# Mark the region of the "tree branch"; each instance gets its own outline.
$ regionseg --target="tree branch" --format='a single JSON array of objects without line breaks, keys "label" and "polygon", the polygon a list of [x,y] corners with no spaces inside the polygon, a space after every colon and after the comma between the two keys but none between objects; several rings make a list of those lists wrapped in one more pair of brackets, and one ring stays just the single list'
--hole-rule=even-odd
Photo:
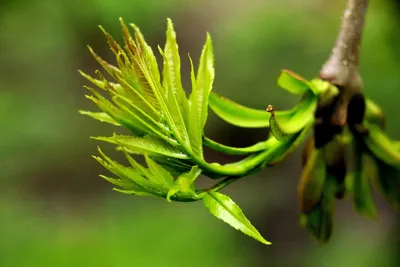
[{"label": "tree branch", "polygon": [[350,99],[354,94],[361,93],[362,87],[362,81],[360,77],[358,69],[359,55],[362,33],[368,4],[368,0],[348,0],[346,9],[343,16],[340,31],[335,45],[329,58],[323,66],[320,72],[320,77],[339,87],[341,91],[341,98],[335,112],[332,117],[332,123],[343,127],[346,122],[347,110],[347,106]]}]

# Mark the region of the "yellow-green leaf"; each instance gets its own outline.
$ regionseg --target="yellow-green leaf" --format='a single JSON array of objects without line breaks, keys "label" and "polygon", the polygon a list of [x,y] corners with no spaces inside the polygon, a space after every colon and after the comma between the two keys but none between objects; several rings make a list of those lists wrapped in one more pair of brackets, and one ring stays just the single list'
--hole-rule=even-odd
[{"label": "yellow-green leaf", "polygon": [[254,226],[250,222],[246,217],[238,205],[229,197],[221,193],[215,192],[208,192],[203,198],[203,202],[205,206],[210,212],[211,214],[232,226],[232,227],[257,240],[262,243],[267,245],[271,244],[269,241],[265,240]]}]

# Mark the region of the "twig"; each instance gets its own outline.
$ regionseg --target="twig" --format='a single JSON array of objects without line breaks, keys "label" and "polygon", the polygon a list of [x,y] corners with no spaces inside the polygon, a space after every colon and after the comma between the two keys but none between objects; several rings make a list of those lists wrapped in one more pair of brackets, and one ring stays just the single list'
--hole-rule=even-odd
[{"label": "twig", "polygon": [[339,87],[341,91],[341,98],[335,111],[332,117],[332,123],[336,125],[344,126],[346,122],[347,112],[347,106],[350,99],[353,95],[361,92],[362,88],[362,81],[358,70],[359,54],[360,47],[366,12],[368,4],[368,0],[348,0],[346,9],[343,16],[340,31],[335,45],[329,58],[323,66],[320,72],[320,78],[326,80]]}]

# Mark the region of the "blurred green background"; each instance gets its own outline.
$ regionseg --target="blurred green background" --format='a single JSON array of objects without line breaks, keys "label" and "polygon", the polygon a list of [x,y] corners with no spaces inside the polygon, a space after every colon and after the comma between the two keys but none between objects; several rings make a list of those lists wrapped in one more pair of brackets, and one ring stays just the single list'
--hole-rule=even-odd
[{"label": "blurred green background", "polygon": [[[196,64],[208,30],[213,38],[216,61],[215,91],[240,103],[257,108],[264,108],[270,103],[281,109],[292,107],[299,99],[279,89],[275,83],[279,71],[284,68],[290,69],[307,78],[315,77],[334,44],[345,1],[313,0],[304,1],[286,0],[214,0],[195,1],[173,0],[68,0],[0,0],[0,267],[53,266],[116,266],[181,267],[214,266],[329,267],[334,266],[353,267],[400,266],[400,217],[376,194],[380,215],[378,222],[367,220],[353,212],[350,201],[340,201],[337,206],[334,234],[330,243],[320,248],[304,229],[299,228],[296,189],[300,171],[300,153],[296,153],[280,165],[242,180],[224,190],[240,205],[250,220],[273,245],[265,246],[247,237],[214,218],[199,203],[183,204],[143,197],[125,196],[111,191],[111,185],[97,176],[105,171],[91,157],[99,143],[88,138],[92,135],[110,135],[116,129],[78,114],[77,109],[95,109],[84,97],[82,86],[87,82],[77,74],[78,68],[91,73],[98,67],[85,47],[88,43],[104,58],[111,59],[111,54],[97,25],[102,24],[117,40],[122,40],[118,18],[138,24],[151,46],[163,45],[167,16],[174,21],[181,53],[184,84],[189,85],[187,52],[189,51]],[[385,109],[390,136],[400,139],[400,124],[398,120],[398,100],[400,96],[400,1],[390,0],[371,0],[362,47],[361,70],[365,85],[365,93]],[[265,131],[239,129],[228,125],[211,112],[206,131],[208,136],[229,145],[245,146],[265,138]],[[230,159],[209,152],[208,159],[224,162]]]}]

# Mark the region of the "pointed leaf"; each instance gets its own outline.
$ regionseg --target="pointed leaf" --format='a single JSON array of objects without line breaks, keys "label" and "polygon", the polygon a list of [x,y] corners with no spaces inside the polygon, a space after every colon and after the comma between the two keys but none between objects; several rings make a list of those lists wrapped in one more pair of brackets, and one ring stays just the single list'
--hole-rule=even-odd
[{"label": "pointed leaf", "polygon": [[94,160],[95,159],[102,165],[111,172],[120,178],[128,182],[131,182],[131,186],[124,189],[150,193],[151,194],[158,195],[159,197],[163,197],[166,195],[161,190],[157,188],[157,185],[141,176],[139,173],[131,168],[126,167],[112,160],[103,153],[99,148],[98,150],[103,158],[93,156]]},{"label": "pointed leaf", "polygon": [[167,73],[165,69],[163,73],[164,79],[166,75],[169,76],[171,87],[175,95],[180,111],[184,118],[186,127],[188,126],[188,120],[187,116],[189,111],[189,107],[187,98],[184,90],[181,83],[181,79],[180,60],[179,51],[176,39],[176,34],[171,19],[167,18],[168,24],[166,36],[166,42],[164,50],[165,56],[168,62],[168,66],[164,65],[164,68],[169,68]]},{"label": "pointed leaf", "polygon": [[384,196],[388,201],[395,209],[400,210],[400,168],[392,166],[387,164],[381,160],[375,158],[376,163],[377,167],[378,173],[376,180],[381,191]]},{"label": "pointed leaf", "polygon": [[211,92],[209,98],[209,105],[212,110],[222,119],[233,125],[240,127],[251,128],[258,128],[269,127],[269,119],[270,115],[267,111],[263,110],[249,108],[234,102],[214,92]]},{"label": "pointed leaf", "polygon": [[146,137],[142,138],[138,137],[121,135],[115,135],[111,137],[92,137],[93,139],[98,140],[104,141],[122,146],[128,151],[132,153],[138,154],[161,155],[176,158],[184,159],[188,159],[189,157],[176,147],[174,147],[158,139],[150,137]]},{"label": "pointed leaf", "polygon": [[174,180],[171,174],[158,164],[149,157],[149,156],[145,155],[145,159],[151,174],[148,178],[157,184],[161,186],[167,190],[171,187],[174,182]]},{"label": "pointed leaf", "polygon": [[201,105],[199,116],[202,130],[204,127],[207,119],[208,111],[208,101],[209,95],[212,89],[215,74],[214,65],[214,59],[213,48],[211,38],[207,33],[206,42],[201,53],[199,65],[196,78],[197,87],[197,91],[192,92],[193,97],[193,101],[198,101]]},{"label": "pointed leaf", "polygon": [[294,94],[304,94],[308,89],[309,91],[310,84],[307,80],[293,72],[289,70],[282,70],[279,77],[278,76],[277,84],[282,88]]},{"label": "pointed leaf", "polygon": [[300,220],[301,225],[309,230],[314,237],[318,240],[320,244],[326,243],[330,238],[332,233],[333,223],[333,216],[335,205],[336,182],[334,177],[328,176],[326,180],[321,198],[317,205],[313,209],[310,214],[302,214]]},{"label": "pointed leaf", "polygon": [[147,131],[141,126],[143,126],[140,121],[137,121],[137,119],[124,112],[119,109],[109,101],[98,93],[93,89],[89,87],[85,87],[95,95],[93,96],[85,96],[89,99],[95,103],[100,109],[111,117],[117,122],[127,128],[136,135],[141,136]]},{"label": "pointed leaf", "polygon": [[195,77],[193,64],[192,60],[189,55],[189,57],[191,68],[191,73],[192,93],[189,99],[189,135],[191,146],[193,151],[198,157],[203,158],[203,150],[202,141],[203,129],[201,123],[201,114],[202,106],[201,99],[198,99],[197,95],[200,93]]},{"label": "pointed leaf", "polygon": [[81,110],[79,110],[79,112],[80,114],[89,116],[101,122],[104,122],[115,125],[116,126],[120,126],[122,125],[117,122],[111,117],[107,114],[103,112],[93,112]]},{"label": "pointed leaf", "polygon": [[[221,118],[231,124],[239,127],[252,128],[257,128],[270,127],[270,114],[265,110],[252,109],[238,104],[211,91],[209,107]],[[306,125],[314,121],[314,114],[317,104],[317,98],[309,90],[299,104],[292,109],[283,111],[275,110],[274,113],[280,129],[286,134],[292,134],[302,129]]]},{"label": "pointed leaf", "polygon": [[232,227],[257,240],[264,244],[268,245],[272,243],[265,240],[257,230],[250,222],[245,216],[242,211],[237,204],[232,201],[229,197],[223,194],[216,192],[208,192],[203,198],[203,202],[206,208],[216,217],[222,220],[232,226]]},{"label": "pointed leaf", "polygon": [[179,136],[182,141],[188,146],[190,146],[188,132],[185,123],[184,117],[188,116],[188,114],[182,114],[183,109],[179,107],[182,102],[187,103],[184,105],[188,106],[188,102],[185,95],[184,97],[182,94],[178,95],[177,89],[173,87],[177,85],[172,82],[177,82],[172,80],[171,81],[170,66],[169,68],[170,63],[168,59],[160,48],[160,53],[164,59],[164,76],[166,89],[168,96],[166,102],[168,107],[168,111],[172,119],[172,122],[175,128],[175,134]]},{"label": "pointed leaf", "polygon": [[377,126],[368,123],[367,127],[369,130],[369,134],[364,137],[364,141],[370,151],[373,155],[373,156],[378,158],[387,164],[395,166],[400,169],[400,152],[396,148],[393,141]]},{"label": "pointed leaf", "polygon": [[302,172],[300,180],[298,187],[298,200],[300,205],[300,209],[304,214],[310,213],[320,200],[323,190],[326,178],[326,167],[323,158],[323,154],[321,150],[313,149],[307,160],[307,162]]},{"label": "pointed leaf", "polygon": [[366,98],[365,99],[366,108],[365,113],[365,119],[370,123],[378,126],[382,129],[384,128],[385,124],[385,117],[383,112],[381,108],[375,103],[370,99]]},{"label": "pointed leaf", "polygon": [[354,179],[352,184],[353,196],[353,201],[355,210],[361,214],[367,217],[374,219],[376,218],[376,208],[372,197],[371,186],[368,177],[364,171],[366,163],[364,159],[365,158],[364,153],[363,146],[364,144],[355,142],[354,146],[355,164],[355,170],[352,178]]}]

